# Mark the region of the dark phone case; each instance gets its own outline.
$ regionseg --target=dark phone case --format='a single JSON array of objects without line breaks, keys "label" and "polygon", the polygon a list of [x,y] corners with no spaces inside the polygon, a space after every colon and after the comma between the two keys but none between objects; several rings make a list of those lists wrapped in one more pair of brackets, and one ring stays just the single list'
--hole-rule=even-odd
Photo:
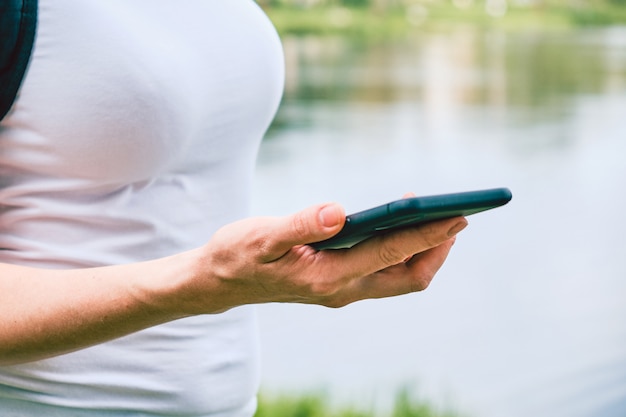
[{"label": "dark phone case", "polygon": [[345,224],[341,231],[332,238],[311,244],[312,247],[318,250],[348,248],[370,237],[396,229],[413,226],[431,221],[459,216],[466,216],[501,206],[509,202],[513,196],[508,188],[498,188],[485,190],[430,196],[408,198],[392,202],[347,216]]}]

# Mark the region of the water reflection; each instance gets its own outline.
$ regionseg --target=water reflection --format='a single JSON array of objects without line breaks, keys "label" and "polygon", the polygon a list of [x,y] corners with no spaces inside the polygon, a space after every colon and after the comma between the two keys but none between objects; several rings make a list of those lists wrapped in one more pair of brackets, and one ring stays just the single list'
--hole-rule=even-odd
[{"label": "water reflection", "polygon": [[284,40],[287,63],[286,100],[292,99],[391,102],[419,97],[426,101],[436,97],[441,88],[458,103],[521,107],[538,106],[554,107],[577,94],[596,94],[622,90],[624,86],[626,34],[622,28],[580,31],[574,35],[570,32],[509,34],[497,31],[460,30],[449,33],[428,34],[391,43],[368,43],[342,38],[289,38]]},{"label": "water reflection", "polygon": [[303,306],[270,305],[260,308],[265,362],[264,387],[270,390],[299,390],[324,386],[341,398],[367,405],[383,406],[390,393],[403,383],[415,383],[422,393],[478,416],[613,417],[626,415],[626,251],[624,214],[626,177],[626,132],[623,121],[626,110],[626,28],[562,33],[505,33],[462,30],[451,33],[433,33],[391,44],[368,44],[340,39],[284,39],[288,78],[284,104],[260,151],[254,211],[261,214],[284,214],[320,201],[338,200],[351,212],[396,197],[408,190],[426,194],[505,185],[515,192],[511,206],[471,218],[439,278],[427,292],[389,300],[359,303],[339,311]]}]

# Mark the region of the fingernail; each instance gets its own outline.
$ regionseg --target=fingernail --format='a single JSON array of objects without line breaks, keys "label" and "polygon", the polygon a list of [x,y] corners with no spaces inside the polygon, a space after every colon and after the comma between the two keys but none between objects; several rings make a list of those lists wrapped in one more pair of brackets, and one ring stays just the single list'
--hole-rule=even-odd
[{"label": "fingernail", "polygon": [[320,210],[319,216],[321,223],[324,227],[333,227],[337,225],[341,222],[341,211],[338,206],[334,205],[329,205]]},{"label": "fingernail", "polygon": [[467,220],[463,220],[458,222],[448,230],[448,233],[447,233],[449,237],[453,237],[454,236],[464,229],[468,224]]}]

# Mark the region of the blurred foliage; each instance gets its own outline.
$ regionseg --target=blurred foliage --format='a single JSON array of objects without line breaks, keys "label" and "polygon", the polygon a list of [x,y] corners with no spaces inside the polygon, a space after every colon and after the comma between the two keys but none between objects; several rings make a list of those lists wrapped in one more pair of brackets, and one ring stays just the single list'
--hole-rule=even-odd
[{"label": "blurred foliage", "polygon": [[416,28],[424,29],[463,25],[471,25],[485,27],[501,27],[507,29],[529,28],[558,29],[570,27],[626,24],[626,0],[259,0],[282,34],[342,34],[362,36],[394,36],[408,33]]},{"label": "blurred foliage", "polygon": [[[300,396],[283,396],[271,399],[266,396],[261,396],[255,417],[381,417],[373,411],[365,411],[360,407],[332,407],[327,397],[323,394],[307,394]],[[392,409],[386,417],[460,417],[461,414],[451,411],[441,411],[427,401],[413,398],[408,389],[403,389],[398,392]]]}]

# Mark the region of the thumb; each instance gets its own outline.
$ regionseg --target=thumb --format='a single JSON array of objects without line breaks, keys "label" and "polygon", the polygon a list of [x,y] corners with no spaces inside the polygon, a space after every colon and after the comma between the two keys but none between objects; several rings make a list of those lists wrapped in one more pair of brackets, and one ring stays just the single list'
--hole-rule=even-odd
[{"label": "thumb", "polygon": [[326,239],[331,237],[340,231],[345,222],[345,212],[341,205],[334,203],[330,203],[310,207],[291,215],[277,219],[277,223],[272,237],[273,242],[269,247],[273,255],[281,256],[294,246],[311,243]]}]

